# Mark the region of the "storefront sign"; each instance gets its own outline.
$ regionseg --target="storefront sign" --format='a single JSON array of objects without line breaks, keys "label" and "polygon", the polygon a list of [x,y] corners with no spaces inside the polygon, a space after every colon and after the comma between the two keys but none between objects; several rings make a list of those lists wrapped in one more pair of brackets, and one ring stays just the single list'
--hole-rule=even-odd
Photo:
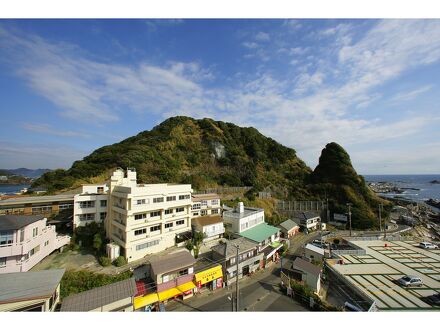
[{"label": "storefront sign", "polygon": [[197,288],[199,288],[200,289],[202,285],[202,283],[203,282],[199,281],[197,283]]},{"label": "storefront sign", "polygon": [[217,281],[217,288],[222,288],[222,282],[223,284],[222,279],[223,278],[218,278]]}]

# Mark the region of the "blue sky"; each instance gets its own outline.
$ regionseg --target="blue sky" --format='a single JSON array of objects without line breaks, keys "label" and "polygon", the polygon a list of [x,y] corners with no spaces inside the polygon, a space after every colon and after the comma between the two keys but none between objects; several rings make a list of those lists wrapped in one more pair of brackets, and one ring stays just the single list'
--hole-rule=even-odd
[{"label": "blue sky", "polygon": [[321,151],[327,142],[335,141],[347,149],[358,172],[364,174],[440,173],[440,96],[438,82],[440,75],[440,20],[184,20],[167,20],[0,20],[0,168],[30,167],[66,168],[98,147],[116,142],[151,128],[170,116],[181,115],[227,121],[243,126],[252,126],[283,144],[296,149],[300,157],[314,169]]}]

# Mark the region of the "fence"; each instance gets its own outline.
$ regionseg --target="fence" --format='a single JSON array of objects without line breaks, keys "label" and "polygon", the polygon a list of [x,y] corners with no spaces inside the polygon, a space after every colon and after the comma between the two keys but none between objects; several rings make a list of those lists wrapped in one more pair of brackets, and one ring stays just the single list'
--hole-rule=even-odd
[{"label": "fence", "polygon": [[212,193],[218,194],[237,193],[243,193],[248,191],[254,187],[250,186],[245,186],[243,187],[224,187],[208,188],[204,190],[195,190],[194,189],[193,194],[214,194]]},{"label": "fence", "polygon": [[277,210],[280,211],[321,211],[325,209],[325,202],[323,201],[278,201],[276,205]]}]

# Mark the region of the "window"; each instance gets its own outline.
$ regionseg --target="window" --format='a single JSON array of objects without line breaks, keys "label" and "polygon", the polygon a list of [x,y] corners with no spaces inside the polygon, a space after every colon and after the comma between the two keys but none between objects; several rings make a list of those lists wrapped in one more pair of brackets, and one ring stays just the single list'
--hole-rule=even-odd
[{"label": "window", "polygon": [[207,215],[207,210],[201,210],[201,216],[203,216]]},{"label": "window", "polygon": [[218,214],[219,213],[219,209],[212,209],[211,212],[211,214]]},{"label": "window", "polygon": [[146,204],[146,200],[144,199],[138,199],[140,200],[136,200],[136,204],[139,205]]},{"label": "window", "polygon": [[49,241],[45,241],[44,244],[44,246],[48,246],[49,245]]},{"label": "window", "polygon": [[171,221],[170,223],[167,223],[165,224],[165,228],[169,228],[173,227],[173,223]]},{"label": "window", "polygon": [[161,225],[158,225],[150,227],[150,232],[159,231],[161,229]]},{"label": "window", "polygon": [[101,200],[100,202],[100,206],[103,207],[107,207],[107,200]]},{"label": "window", "polygon": [[6,267],[6,257],[2,257],[1,259],[0,257],[0,268],[5,267]]},{"label": "window", "polygon": [[247,255],[249,259],[251,257],[253,256],[253,251],[250,251],[250,253],[249,251]]},{"label": "window", "polygon": [[193,204],[191,208],[191,210],[197,210],[201,208],[201,204],[199,203],[195,204]]},{"label": "window", "polygon": [[36,237],[38,234],[38,227],[34,228],[33,229],[33,237]]},{"label": "window", "polygon": [[59,210],[63,210],[73,208],[73,204],[60,204],[59,206]]},{"label": "window", "polygon": [[160,211],[153,211],[155,212],[150,212],[150,217],[155,217],[160,216]]},{"label": "window", "polygon": [[103,220],[101,221],[105,220],[107,213],[105,212],[101,212],[100,215],[100,220]]},{"label": "window", "polygon": [[176,201],[176,196],[168,196],[166,199],[167,202],[174,201]]},{"label": "window", "polygon": [[194,214],[193,212],[193,216],[198,216],[199,214],[199,212],[195,212]]},{"label": "window", "polygon": [[201,202],[201,206],[207,206],[207,200],[202,200]]},{"label": "window", "polygon": [[218,205],[219,204],[219,200],[218,199],[214,199],[212,200],[211,201],[211,205]]},{"label": "window", "polygon": [[167,209],[169,210],[165,210],[165,213],[166,215],[171,214],[173,213],[173,209]]},{"label": "window", "polygon": [[32,214],[51,213],[50,212],[52,211],[52,207],[50,206],[41,206],[39,207],[32,207]]},{"label": "window", "polygon": [[136,248],[137,251],[148,248],[152,246],[157,245],[159,244],[159,240],[155,240],[153,241],[148,242],[141,244],[137,245]]},{"label": "window", "polygon": [[95,206],[95,202],[93,201],[81,201],[80,204],[80,208],[93,208]]},{"label": "window", "polygon": [[176,226],[183,225],[185,222],[185,220],[180,220],[176,221]]},{"label": "window", "polygon": [[187,275],[188,273],[188,269],[184,269],[184,270],[179,271],[179,276]]},{"label": "window", "polygon": [[104,193],[104,187],[98,187],[97,189],[97,193],[100,194]]},{"label": "window", "polygon": [[134,235],[135,233],[135,237],[136,236],[144,234],[148,233],[147,232],[147,228],[141,228],[143,229],[135,230]]},{"label": "window", "polygon": [[93,213],[89,213],[87,214],[83,214],[79,215],[79,220],[82,221],[91,221],[95,220],[95,214]]},{"label": "window", "polygon": [[191,198],[189,194],[187,195],[179,195],[179,200],[191,199],[189,198]]},{"label": "window", "polygon": [[176,213],[181,212],[185,211],[184,210],[184,207],[179,207],[181,208],[176,208]]},{"label": "window", "polygon": [[29,256],[31,256],[38,252],[39,252],[40,248],[40,245],[37,246],[33,248],[33,249],[29,251]]},{"label": "window", "polygon": [[158,198],[153,198],[153,203],[160,203],[164,202],[164,198],[162,197],[156,197]]},{"label": "window", "polygon": [[137,220],[146,219],[147,217],[147,213],[144,213],[140,214],[135,214],[134,216],[135,220]]},{"label": "window", "polygon": [[236,260],[235,256],[234,258],[232,258],[230,259],[230,263],[231,265],[235,264]]}]

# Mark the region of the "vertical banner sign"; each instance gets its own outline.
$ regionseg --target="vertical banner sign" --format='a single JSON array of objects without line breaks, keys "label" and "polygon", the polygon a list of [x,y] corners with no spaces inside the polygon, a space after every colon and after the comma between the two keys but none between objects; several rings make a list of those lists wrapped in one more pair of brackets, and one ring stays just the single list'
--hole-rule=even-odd
[{"label": "vertical banner sign", "polygon": [[221,277],[217,279],[217,288],[222,288],[222,278]]}]

